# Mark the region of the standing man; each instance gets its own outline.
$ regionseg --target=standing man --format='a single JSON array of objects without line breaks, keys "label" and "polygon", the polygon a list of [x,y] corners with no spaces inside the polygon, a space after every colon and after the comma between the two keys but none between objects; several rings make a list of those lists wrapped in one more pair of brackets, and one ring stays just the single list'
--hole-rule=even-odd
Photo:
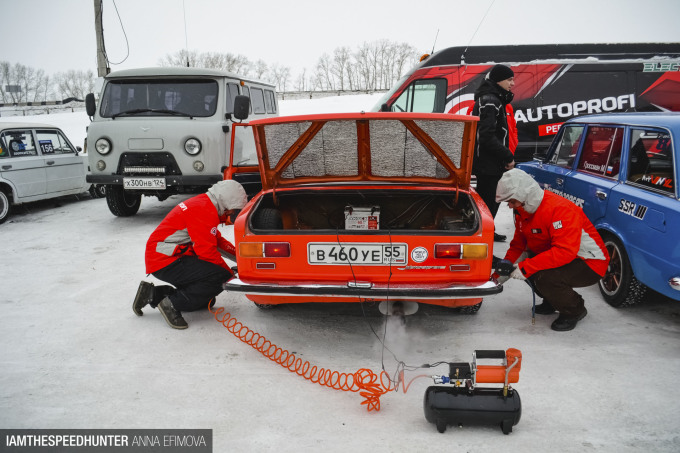
[{"label": "standing man", "polygon": [[514,263],[526,252],[528,257],[518,263],[510,277],[521,280],[529,279],[538,295],[543,298],[543,303],[535,308],[537,314],[549,314],[559,311],[559,316],[550,327],[558,332],[572,330],[587,314],[583,298],[573,289],[594,285],[606,273],[609,261],[609,255],[599,234],[581,209],[570,201],[549,191],[544,191],[532,177],[520,169],[512,169],[505,173],[498,183],[496,199],[499,203],[505,201],[514,212],[515,234],[504,258]]},{"label": "standing man", "polygon": [[[474,97],[475,103],[472,114],[481,117],[478,124],[472,170],[477,180],[477,191],[495,218],[499,205],[495,200],[497,183],[504,172],[514,167],[514,153],[509,149],[510,137],[508,122],[506,115],[506,106],[513,100],[514,72],[508,67],[498,63],[491,70],[475,93]],[[501,242],[506,240],[506,236],[494,233],[494,240]]]},{"label": "standing man", "polygon": [[242,186],[232,179],[215,183],[206,193],[190,198],[173,208],[151,235],[147,243],[145,256],[146,272],[174,286],[176,290],[164,291],[150,283],[141,281],[132,309],[138,316],[142,316],[142,308],[148,304],[158,309],[171,328],[186,329],[188,325],[180,312],[204,309],[214,303],[214,299],[223,289],[223,284],[234,276],[221,255],[234,257],[235,247],[223,238],[218,229],[218,225],[227,221],[230,216],[243,208],[247,202],[247,196]]}]

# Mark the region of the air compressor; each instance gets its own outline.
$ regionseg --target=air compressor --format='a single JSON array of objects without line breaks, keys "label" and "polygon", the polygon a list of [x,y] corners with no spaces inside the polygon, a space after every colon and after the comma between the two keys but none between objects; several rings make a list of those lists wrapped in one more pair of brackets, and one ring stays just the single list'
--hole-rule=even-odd
[{"label": "air compressor", "polygon": [[[518,349],[511,348],[506,350],[477,350],[473,352],[472,363],[460,362],[449,362],[449,375],[432,375],[435,385],[427,388],[424,398],[424,410],[427,421],[435,424],[438,431],[443,434],[449,425],[480,424],[498,424],[505,435],[509,434],[521,418],[521,402],[519,393],[509,385],[518,382],[522,356]],[[503,387],[478,387],[477,384],[503,384]],[[492,361],[499,364],[480,364],[480,360]]]}]

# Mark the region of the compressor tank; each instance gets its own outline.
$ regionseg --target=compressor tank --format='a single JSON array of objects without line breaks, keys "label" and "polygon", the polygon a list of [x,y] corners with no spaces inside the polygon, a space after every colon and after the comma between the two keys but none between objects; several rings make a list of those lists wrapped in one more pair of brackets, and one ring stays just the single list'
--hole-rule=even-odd
[{"label": "compressor tank", "polygon": [[503,396],[503,389],[491,388],[475,388],[471,390],[463,387],[430,386],[426,391],[424,399],[424,410],[427,421],[435,424],[439,433],[444,433],[448,425],[483,424],[499,424],[504,434],[512,433],[512,427],[519,422],[521,415],[521,401],[518,392],[513,389],[508,389],[507,396]]}]

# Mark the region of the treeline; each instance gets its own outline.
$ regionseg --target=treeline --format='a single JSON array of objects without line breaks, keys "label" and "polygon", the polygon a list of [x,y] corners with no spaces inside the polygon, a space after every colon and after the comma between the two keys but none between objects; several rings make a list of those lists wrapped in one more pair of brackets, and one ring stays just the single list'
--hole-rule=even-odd
[{"label": "treeline", "polygon": [[0,97],[3,103],[14,103],[37,102],[61,100],[69,98],[84,99],[85,95],[94,90],[95,76],[93,71],[81,71],[71,70],[50,75],[41,69],[36,69],[17,63],[13,65],[6,61],[0,61]]},{"label": "treeline", "polygon": [[[270,66],[262,60],[250,61],[246,56],[227,53],[188,51],[183,50],[165,56],[158,61],[159,66],[187,66],[219,69],[273,83],[280,92],[293,91],[360,90],[372,91],[389,89],[404,73],[416,63],[419,55],[416,49],[409,44],[380,40],[360,45],[354,52],[348,47],[338,47],[330,54],[324,53],[311,70],[303,69],[301,73],[293,77],[290,67],[276,63]],[[13,65],[5,61],[0,61],[0,94],[2,103],[41,102],[71,98],[84,99],[85,95],[94,90],[96,76],[92,70],[84,71],[72,70],[51,75],[40,69],[36,69],[17,63]]]},{"label": "treeline", "polygon": [[187,66],[219,69],[267,81],[276,85],[279,92],[294,91],[352,90],[381,90],[388,89],[409,69],[417,62],[419,54],[413,46],[405,43],[396,43],[386,40],[380,40],[362,44],[354,52],[348,47],[337,47],[332,54],[325,53],[319,58],[315,67],[311,70],[305,69],[293,78],[290,67],[278,64],[269,66],[263,60],[251,61],[245,56],[223,53],[188,51],[181,50],[173,54],[168,54],[157,63],[162,66]]}]

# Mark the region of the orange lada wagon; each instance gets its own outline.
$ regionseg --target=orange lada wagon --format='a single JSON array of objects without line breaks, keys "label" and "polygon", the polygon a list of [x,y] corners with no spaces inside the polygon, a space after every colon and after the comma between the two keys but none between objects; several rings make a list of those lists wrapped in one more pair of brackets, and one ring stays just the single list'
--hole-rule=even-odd
[{"label": "orange lada wagon", "polygon": [[238,275],[224,286],[226,290],[245,293],[248,299],[262,306],[290,303],[327,302],[412,302],[462,308],[470,312],[477,312],[484,296],[500,293],[503,288],[491,276],[494,227],[492,215],[470,184],[476,117],[442,114],[361,112],[283,117],[256,120],[246,124],[254,134],[263,189],[249,201],[234,222]]}]

